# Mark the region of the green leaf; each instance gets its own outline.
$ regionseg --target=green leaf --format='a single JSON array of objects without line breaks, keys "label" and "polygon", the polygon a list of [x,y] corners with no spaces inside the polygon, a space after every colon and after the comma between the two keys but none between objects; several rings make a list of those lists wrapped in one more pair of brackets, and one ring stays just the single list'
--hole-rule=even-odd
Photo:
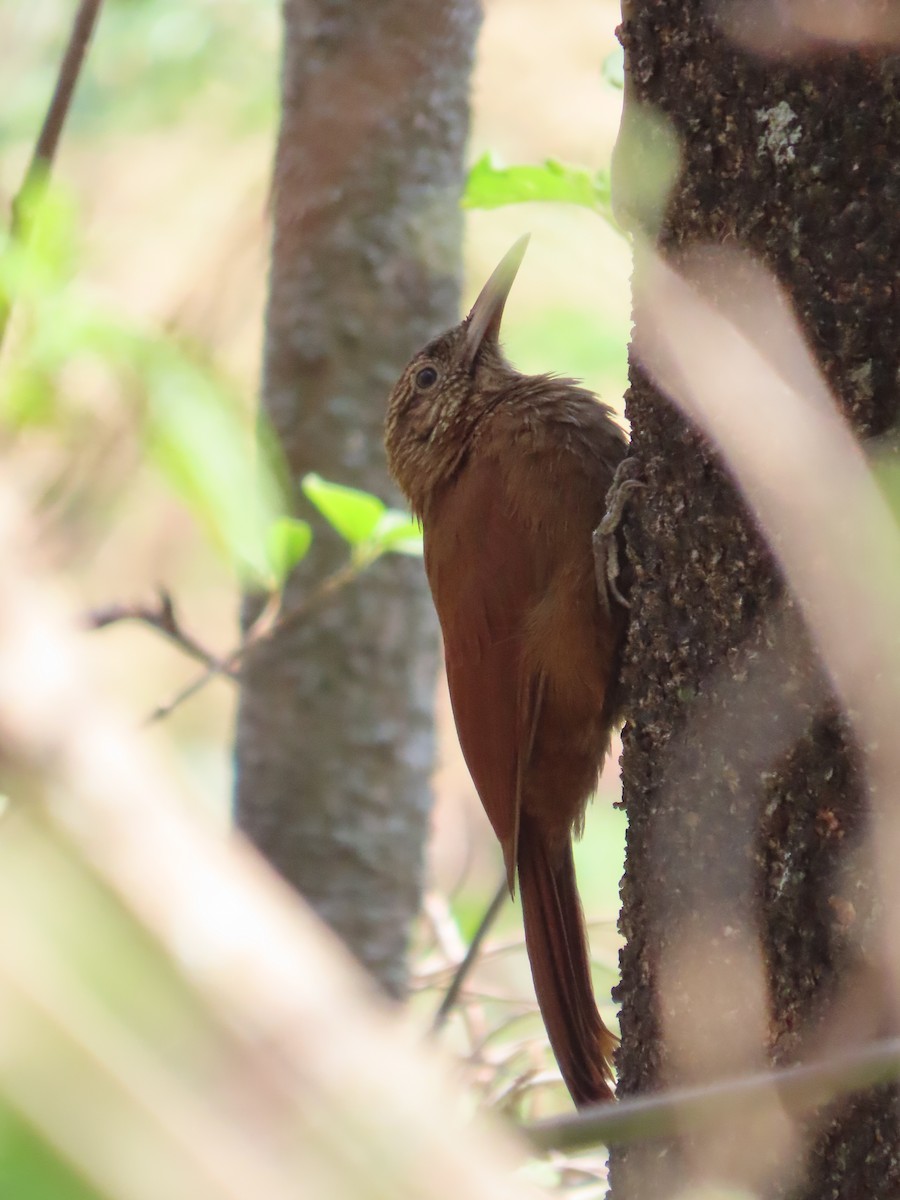
[{"label": "green leaf", "polygon": [[260,437],[255,444],[251,421],[234,388],[189,348],[159,333],[145,331],[114,311],[101,308],[70,280],[80,254],[75,207],[63,189],[36,181],[17,204],[18,239],[0,229],[0,301],[15,300],[19,306],[18,336],[4,360],[0,404],[0,420],[15,428],[53,425],[62,437],[88,437],[98,419],[77,389],[68,389],[63,372],[83,367],[109,378],[116,393],[133,397],[140,403],[149,460],[204,527],[211,541],[248,580],[269,585],[273,571],[266,548],[267,529],[285,511],[283,477],[276,453]]},{"label": "green leaf", "polygon": [[393,552],[420,558],[423,552],[422,530],[418,522],[402,511],[394,509],[385,509],[372,533],[372,541],[377,548],[384,552]]},{"label": "green leaf", "polygon": [[273,573],[280,587],[284,583],[295,566],[306,556],[312,541],[312,530],[307,521],[290,517],[281,517],[271,524],[266,533],[266,552]]},{"label": "green leaf", "polygon": [[419,557],[422,553],[422,537],[420,525],[406,513],[399,510],[387,508],[379,498],[367,492],[330,482],[315,474],[309,474],[300,482],[303,492],[330,524],[354,549],[361,564],[369,562],[382,553],[390,552]]},{"label": "green leaf", "polygon": [[550,159],[539,165],[521,165],[505,168],[496,167],[489,154],[485,154],[470,170],[462,203],[464,207],[487,209],[510,204],[537,201],[563,202],[579,205],[596,211],[611,220],[610,189],[608,173],[604,171],[592,172],[586,168],[567,165]]},{"label": "green leaf", "polygon": [[326,481],[316,474],[307,474],[301,482],[302,491],[334,529],[354,548],[371,541],[379,522],[386,510],[384,503],[376,497],[364,491]]},{"label": "green leaf", "polygon": [[36,362],[13,360],[3,384],[0,402],[0,417],[14,428],[46,425],[54,419],[57,413],[57,392],[53,375]]},{"label": "green leaf", "polygon": [[45,179],[39,176],[32,181],[16,203],[17,237],[6,229],[0,236],[0,288],[9,301],[22,297],[32,298],[46,296],[62,286],[71,276],[77,263],[77,238],[76,205],[68,192],[59,185],[48,185]]},{"label": "green leaf", "polygon": [[253,442],[238,404],[223,384],[182,353],[163,343],[148,341],[140,348],[137,365],[148,396],[147,432],[150,455],[170,485],[201,519],[214,543],[232,559],[242,573],[261,581],[270,579],[271,570],[266,551],[266,533],[284,507],[273,469],[262,455],[253,456]]},{"label": "green leaf", "polygon": [[0,1103],[0,1175],[4,1182],[4,1191],[18,1200],[39,1200],[50,1196],[55,1200],[98,1200],[99,1192],[77,1174],[76,1170],[66,1161],[65,1156],[46,1140],[3,1099]]}]

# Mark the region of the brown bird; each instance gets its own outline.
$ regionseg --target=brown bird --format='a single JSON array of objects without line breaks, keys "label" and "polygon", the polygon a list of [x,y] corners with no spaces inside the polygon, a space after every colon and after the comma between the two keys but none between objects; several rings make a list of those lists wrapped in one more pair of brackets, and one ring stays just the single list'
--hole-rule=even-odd
[{"label": "brown bird", "polygon": [[497,267],[464,321],[429,343],[406,367],[390,398],[385,432],[389,468],[423,525],[426,570],[443,633],[449,690],[461,747],[476,788],[503,851],[510,889],[518,875],[528,953],[540,1010],[565,1083],[578,1106],[612,1098],[612,1054],[617,1040],[600,1019],[593,992],[585,925],[574,873],[572,835],[581,831],[587,800],[595,787],[616,714],[615,696],[625,612],[614,599],[601,603],[594,571],[592,536],[604,516],[606,496],[628,444],[607,407],[569,378],[521,375],[505,358],[498,342],[503,309],[526,248],[527,236],[515,244]]}]

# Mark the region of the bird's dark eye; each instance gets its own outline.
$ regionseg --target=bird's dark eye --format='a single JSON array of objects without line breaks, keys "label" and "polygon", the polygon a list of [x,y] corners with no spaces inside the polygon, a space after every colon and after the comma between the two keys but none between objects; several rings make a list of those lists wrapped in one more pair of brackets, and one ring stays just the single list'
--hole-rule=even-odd
[{"label": "bird's dark eye", "polygon": [[425,366],[418,371],[415,377],[415,381],[416,387],[423,390],[431,388],[437,382],[438,376],[437,370],[432,366]]}]

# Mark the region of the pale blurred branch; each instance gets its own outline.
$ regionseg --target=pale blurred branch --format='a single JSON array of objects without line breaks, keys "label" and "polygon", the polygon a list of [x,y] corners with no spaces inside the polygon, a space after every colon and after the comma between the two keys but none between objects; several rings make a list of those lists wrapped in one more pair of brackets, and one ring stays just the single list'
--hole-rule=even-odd
[{"label": "pale blurred branch", "polygon": [[[72,27],[60,67],[53,95],[22,184],[12,203],[11,237],[15,239],[22,237],[21,202],[37,183],[48,176],[51,170],[89,43],[102,5],[102,0],[81,0]],[[11,305],[8,297],[0,293],[0,347],[2,345],[9,319]]]},{"label": "pale blurred branch", "polygon": [[[751,259],[708,248],[683,260],[680,274],[647,247],[641,247],[635,271],[636,351],[658,385],[716,444],[781,567],[852,729],[861,754],[872,810],[871,848],[881,897],[880,968],[896,987],[900,981],[900,961],[896,955],[900,886],[896,863],[900,845],[897,782],[900,777],[900,743],[896,736],[896,715],[900,702],[900,529],[861,446],[838,408],[787,299],[770,275]],[[721,296],[741,297],[729,312]]]},{"label": "pale blurred branch", "polygon": [[[463,1104],[418,1036],[413,1040],[339,944],[244,842],[214,833],[173,796],[174,786],[140,739],[109,712],[89,689],[76,638],[46,588],[27,567],[24,545],[31,541],[14,499],[0,490],[0,783],[12,799],[12,825],[41,814],[145,930],[200,1007],[196,1054],[206,1073],[191,1075],[185,1038],[137,1038],[136,1015],[126,1003],[102,1006],[110,1037],[97,1025],[89,1056],[42,1054],[38,1075],[15,1030],[0,1037],[0,1093],[15,1090],[36,1130],[65,1157],[67,1129],[81,1121],[80,1165],[112,1195],[143,1200],[153,1194],[221,1200],[234,1194],[237,1179],[205,1178],[206,1190],[160,1186],[109,1151],[108,1120],[116,1113],[116,1145],[158,1145],[157,1127],[144,1125],[138,1111],[151,1097],[180,1096],[204,1120],[203,1135],[257,1175],[242,1195],[362,1197],[386,1194],[411,1200],[524,1200],[537,1194],[511,1171],[519,1156],[495,1129],[472,1129]],[[17,919],[0,925],[0,961],[42,971],[41,994],[66,994],[64,965],[83,939],[48,937],[41,923],[52,904],[62,904],[68,929],[78,918],[63,893],[71,871],[36,871],[7,826],[0,841],[0,897],[5,905],[16,892]],[[101,1111],[62,1097],[81,1097],[128,1075],[129,1099],[148,1082],[140,1062],[158,1063],[160,1089],[142,1095],[142,1104],[106,1105]],[[94,1007],[78,1004],[67,1011],[70,1034],[84,1046]],[[20,1021],[34,1030],[46,1020],[25,989],[14,997]],[[44,805],[16,803],[22,779]]]},{"label": "pale blurred branch", "polygon": [[[817,1111],[838,1097],[894,1081],[900,1076],[900,1041],[867,1043],[874,1016],[847,1006],[846,967],[828,997],[832,1031],[804,1066],[755,1075],[748,1072],[770,1050],[771,1008],[786,1001],[761,959],[757,913],[735,916],[720,900],[755,895],[734,870],[718,875],[702,806],[704,795],[736,797],[721,824],[734,863],[754,860],[757,810],[772,762],[800,737],[826,691],[805,670],[807,640],[813,645],[853,734],[871,805],[867,863],[854,866],[877,880],[877,904],[850,937],[864,941],[875,979],[870,1005],[897,993],[898,851],[900,836],[896,797],[900,750],[895,728],[900,692],[900,539],[894,517],[855,435],[832,394],[788,299],[766,268],[748,257],[712,245],[678,253],[677,268],[648,246],[637,244],[634,277],[635,352],[643,371],[711,443],[755,519],[791,593],[790,621],[767,644],[781,659],[769,666],[754,643],[755,665],[729,656],[726,670],[752,707],[762,697],[770,711],[737,727],[738,705],[715,717],[716,681],[706,679],[691,712],[708,745],[728,745],[730,753],[708,757],[709,767],[725,777],[718,791],[691,760],[689,738],[668,758],[683,820],[686,794],[705,843],[695,880],[688,867],[646,876],[643,903],[666,916],[663,962],[658,980],[668,1081],[726,1078],[722,1081],[622,1103],[615,1110],[534,1128],[534,1145],[614,1144],[689,1134],[680,1146],[684,1163],[708,1154],[716,1176],[755,1193],[781,1189],[834,1112]],[[779,678],[790,707],[778,728],[779,710],[763,680]],[[795,1010],[787,1025],[795,1039],[822,1032],[821,1010],[804,1031]],[[728,954],[716,953],[708,931],[714,923],[718,935],[727,930]],[[665,815],[656,822],[657,855],[667,846]],[[844,1053],[849,1025],[861,1047]],[[880,1107],[872,1096],[860,1099],[861,1113]],[[667,798],[654,797],[654,813],[667,813]],[[892,1027],[896,1016],[888,1012],[875,1028]],[[790,867],[802,879],[803,862]]]},{"label": "pale blurred branch", "polygon": [[819,1062],[634,1099],[541,1121],[522,1129],[537,1150],[574,1150],[602,1144],[609,1146],[686,1133],[711,1126],[734,1116],[744,1116],[755,1107],[769,1107],[775,1100],[792,1116],[798,1119],[844,1095],[900,1079],[900,1039],[892,1037]]}]

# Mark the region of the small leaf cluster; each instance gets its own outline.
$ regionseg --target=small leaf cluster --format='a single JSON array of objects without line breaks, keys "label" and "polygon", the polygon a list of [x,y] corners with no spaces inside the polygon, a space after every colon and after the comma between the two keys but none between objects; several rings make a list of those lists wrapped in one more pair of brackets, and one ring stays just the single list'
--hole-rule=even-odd
[{"label": "small leaf cluster", "polygon": [[592,171],[588,168],[564,164],[554,159],[547,159],[543,163],[499,167],[488,152],[470,168],[462,203],[465,208],[487,209],[513,204],[538,201],[573,204],[588,208],[602,216],[617,229],[612,210],[609,173],[605,170]]},{"label": "small leaf cluster", "polygon": [[[406,513],[389,507],[377,497],[367,492],[325,480],[317,474],[311,473],[302,478],[301,487],[304,494],[336,532],[350,545],[352,562],[362,570],[387,551],[417,557],[422,553],[421,527]],[[266,547],[270,567],[279,586],[283,584],[293,568],[305,557],[312,543],[312,529],[308,522],[298,518],[284,516],[274,521],[267,530]]]}]

